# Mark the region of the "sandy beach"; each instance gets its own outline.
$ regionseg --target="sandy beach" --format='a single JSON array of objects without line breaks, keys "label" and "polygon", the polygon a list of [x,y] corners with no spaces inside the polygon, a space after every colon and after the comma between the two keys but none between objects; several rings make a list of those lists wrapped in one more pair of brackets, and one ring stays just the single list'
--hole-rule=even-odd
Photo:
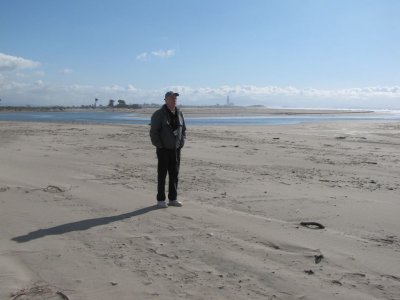
[{"label": "sandy beach", "polygon": [[[269,126],[189,127],[188,139],[182,154],[179,193],[184,208],[155,209],[156,179],[156,155],[148,135],[149,126],[0,122],[0,299],[89,299],[350,299],[400,299],[400,122],[348,122]],[[326,227],[302,226],[301,222],[316,222]]]}]

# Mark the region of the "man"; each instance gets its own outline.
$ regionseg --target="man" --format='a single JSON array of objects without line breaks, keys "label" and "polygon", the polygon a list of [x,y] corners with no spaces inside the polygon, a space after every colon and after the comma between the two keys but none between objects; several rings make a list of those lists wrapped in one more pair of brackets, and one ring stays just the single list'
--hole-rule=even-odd
[{"label": "man", "polygon": [[[176,106],[177,98],[180,94],[170,91],[165,94],[165,103],[161,108],[154,112],[151,118],[151,124],[150,135],[152,144],[157,148],[156,150],[158,161],[158,181],[157,204],[159,208],[166,208],[170,206],[182,207],[182,203],[177,200],[177,193],[179,169],[180,165],[181,149],[184,145],[186,136],[186,127],[182,112],[180,112]],[[166,176],[168,172],[169,182],[168,196],[169,204],[166,203],[165,186]]]}]

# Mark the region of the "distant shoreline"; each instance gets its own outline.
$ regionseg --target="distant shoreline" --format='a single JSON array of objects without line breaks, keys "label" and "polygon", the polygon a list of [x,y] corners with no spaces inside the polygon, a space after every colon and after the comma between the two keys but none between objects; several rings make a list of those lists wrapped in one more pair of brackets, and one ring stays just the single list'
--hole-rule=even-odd
[{"label": "distant shoreline", "polygon": [[[231,116],[256,116],[279,115],[314,115],[337,114],[365,114],[378,113],[372,110],[333,109],[287,108],[248,107],[242,106],[181,106],[182,111],[184,112],[186,116],[197,117]],[[160,107],[156,106],[138,108],[98,107],[97,108],[89,107],[82,108],[76,107],[64,107],[60,106],[50,107],[36,107],[14,106],[0,106],[0,113],[15,112],[100,112],[135,113],[141,116],[149,116]]]}]

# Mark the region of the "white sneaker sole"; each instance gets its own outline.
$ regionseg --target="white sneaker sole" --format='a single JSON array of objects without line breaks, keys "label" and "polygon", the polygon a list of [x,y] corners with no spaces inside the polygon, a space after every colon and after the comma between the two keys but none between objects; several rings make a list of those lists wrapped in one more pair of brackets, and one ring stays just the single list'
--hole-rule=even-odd
[{"label": "white sneaker sole", "polygon": [[160,208],[168,208],[168,205],[165,203],[157,203],[157,207]]}]

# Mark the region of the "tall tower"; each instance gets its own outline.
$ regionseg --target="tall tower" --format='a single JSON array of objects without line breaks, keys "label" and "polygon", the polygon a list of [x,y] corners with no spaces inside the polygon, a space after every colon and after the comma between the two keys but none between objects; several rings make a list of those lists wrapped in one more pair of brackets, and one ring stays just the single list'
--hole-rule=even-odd
[{"label": "tall tower", "polygon": [[229,94],[227,97],[227,101],[226,105],[229,106],[230,104]]}]

